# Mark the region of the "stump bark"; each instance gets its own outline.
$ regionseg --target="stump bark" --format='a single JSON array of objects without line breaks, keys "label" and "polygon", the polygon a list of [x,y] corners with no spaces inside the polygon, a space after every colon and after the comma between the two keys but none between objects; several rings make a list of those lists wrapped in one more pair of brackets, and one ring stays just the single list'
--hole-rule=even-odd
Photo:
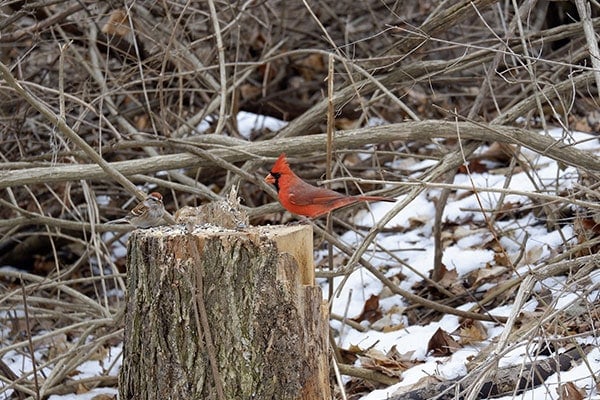
[{"label": "stump bark", "polygon": [[120,374],[119,399],[330,399],[327,308],[323,302],[320,288],[314,285],[312,250],[312,229],[308,226],[282,227],[253,227],[237,230],[212,227],[196,228],[191,232],[179,225],[135,231],[129,239],[127,260],[128,274],[123,363]]}]

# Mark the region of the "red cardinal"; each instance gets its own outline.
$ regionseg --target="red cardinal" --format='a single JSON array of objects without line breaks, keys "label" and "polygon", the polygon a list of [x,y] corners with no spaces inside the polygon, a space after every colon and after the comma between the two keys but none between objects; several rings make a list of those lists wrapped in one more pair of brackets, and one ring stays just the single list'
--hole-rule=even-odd
[{"label": "red cardinal", "polygon": [[292,213],[312,218],[321,216],[339,208],[363,201],[380,201],[395,202],[396,200],[392,198],[376,196],[347,196],[325,188],[316,187],[300,179],[290,168],[283,152],[278,158],[270,172],[265,178],[266,182],[274,185],[278,193],[278,197],[280,202],[284,208]]}]

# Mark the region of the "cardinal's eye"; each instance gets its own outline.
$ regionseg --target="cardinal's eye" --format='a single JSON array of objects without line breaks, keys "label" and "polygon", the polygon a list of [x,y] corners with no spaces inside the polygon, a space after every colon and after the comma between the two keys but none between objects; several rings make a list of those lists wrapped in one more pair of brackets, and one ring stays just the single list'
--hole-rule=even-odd
[{"label": "cardinal's eye", "polygon": [[280,173],[275,172],[271,171],[270,173],[275,179],[279,179],[281,175]]}]

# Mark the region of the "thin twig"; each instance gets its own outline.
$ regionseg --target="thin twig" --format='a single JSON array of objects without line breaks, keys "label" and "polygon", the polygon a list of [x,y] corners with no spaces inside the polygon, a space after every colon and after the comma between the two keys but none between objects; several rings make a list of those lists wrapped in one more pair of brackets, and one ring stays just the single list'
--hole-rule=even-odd
[{"label": "thin twig", "polygon": [[225,57],[224,53],[225,49],[222,37],[217,11],[213,0],[208,0],[208,2],[217,48],[217,52],[219,64],[220,97],[219,95],[220,102],[219,113],[217,121],[217,126],[215,131],[218,135],[222,132],[226,119],[227,91],[227,80],[225,62]]},{"label": "thin twig", "polygon": [[34,379],[35,397],[38,400],[40,400],[40,388],[38,380],[37,367],[37,362],[34,348],[33,344],[29,313],[24,281],[21,278],[21,285],[23,304],[24,313],[27,336],[28,348],[31,359],[32,365],[32,371]]},{"label": "thin twig", "polygon": [[599,98],[600,96],[600,52],[598,44],[597,34],[593,26],[591,19],[591,5],[589,1],[579,0],[575,0],[576,7],[581,21],[589,50],[591,61],[594,68],[594,74],[596,82],[596,88]]},{"label": "thin twig", "polygon": [[103,159],[75,132],[69,127],[63,119],[58,116],[42,101],[23,87],[13,76],[7,66],[0,62],[0,71],[5,81],[23,98],[54,125],[58,127],[61,132],[78,146],[93,161],[102,168],[105,173],[123,186],[131,193],[136,195],[139,199],[143,200],[146,194],[140,192],[125,176]]}]

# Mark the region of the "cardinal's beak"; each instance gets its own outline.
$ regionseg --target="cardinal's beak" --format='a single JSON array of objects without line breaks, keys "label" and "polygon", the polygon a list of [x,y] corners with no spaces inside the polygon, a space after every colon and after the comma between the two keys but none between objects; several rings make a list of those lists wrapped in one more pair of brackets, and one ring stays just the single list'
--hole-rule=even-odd
[{"label": "cardinal's beak", "polygon": [[265,182],[271,184],[275,184],[276,181],[274,177],[269,173],[264,179]]}]

